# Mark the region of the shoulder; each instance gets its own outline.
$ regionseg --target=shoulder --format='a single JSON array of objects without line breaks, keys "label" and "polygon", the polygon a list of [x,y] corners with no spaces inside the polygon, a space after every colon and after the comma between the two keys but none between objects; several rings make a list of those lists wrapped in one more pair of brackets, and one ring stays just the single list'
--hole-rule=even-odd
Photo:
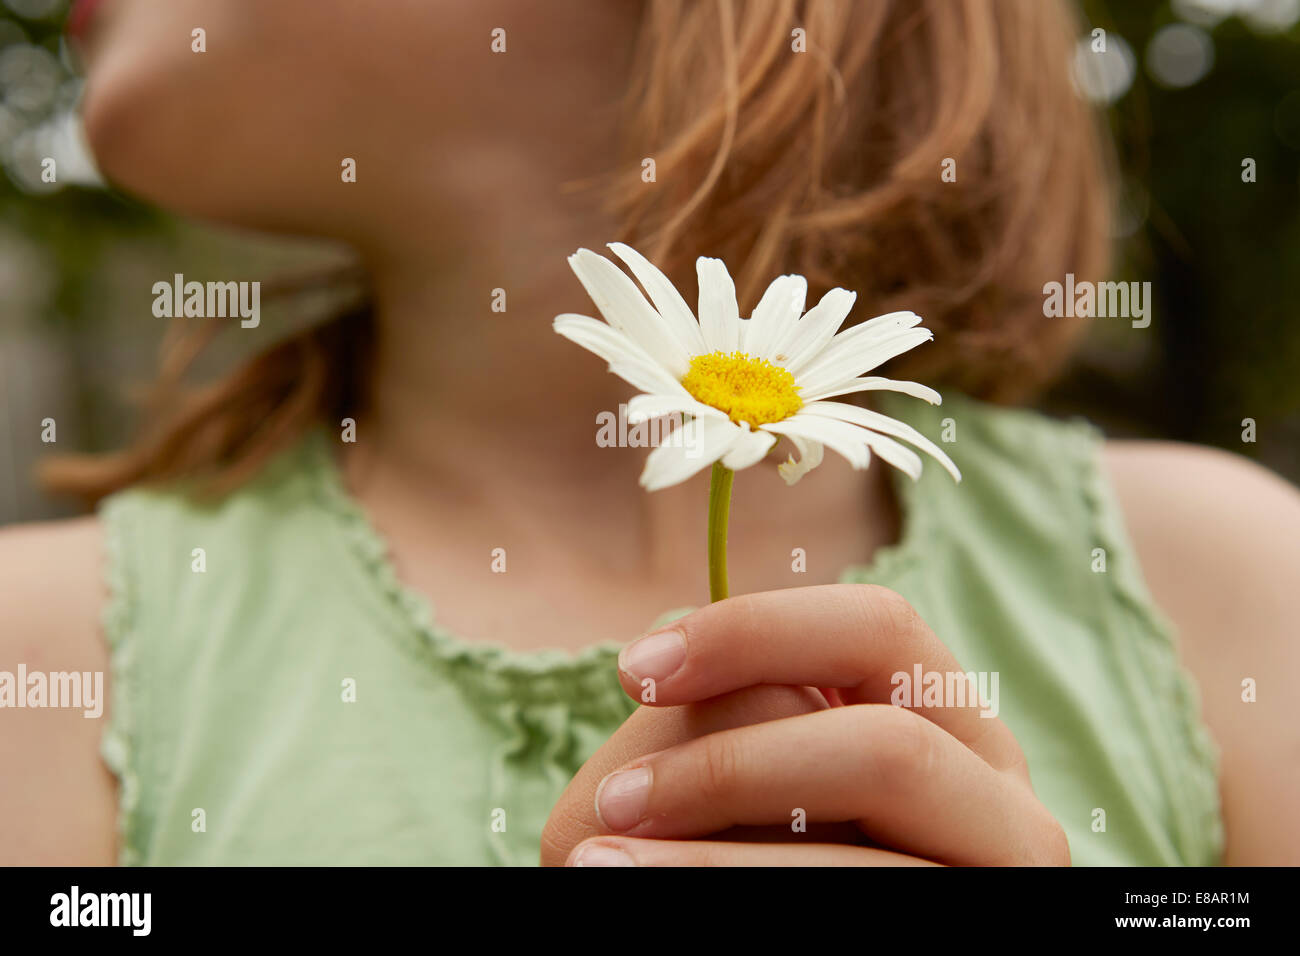
[{"label": "shoulder", "polygon": [[98,617],[104,603],[103,572],[103,534],[100,521],[93,517],[13,526],[0,529],[0,576],[6,583],[0,605],[0,645],[9,657],[26,654],[49,660],[59,659],[104,662],[108,656],[99,632]]},{"label": "shoulder", "polygon": [[[1288,607],[1295,612],[1300,595],[1288,594],[1300,571],[1300,492],[1275,474],[1241,456],[1215,449],[1169,442],[1110,441],[1104,445],[1103,465],[1112,482],[1151,587],[1212,613],[1217,622],[1238,630],[1250,622],[1263,623]],[[1246,604],[1225,600],[1230,596],[1246,600]]]},{"label": "shoulder", "polygon": [[1113,485],[1151,593],[1176,628],[1185,665],[1198,683],[1205,719],[1222,752],[1221,783],[1229,863],[1300,863],[1300,830],[1288,809],[1300,801],[1300,713],[1292,690],[1300,677],[1300,492],[1265,468],[1225,451],[1165,442],[1108,442],[1103,450],[1103,466]]},{"label": "shoulder", "polygon": [[[108,863],[113,861],[115,781],[99,757],[100,738],[106,715],[103,698],[108,692],[108,653],[99,622],[104,604],[102,527],[95,517],[0,528],[0,578],[6,583],[0,598],[0,680],[10,685],[0,729],[0,762],[19,785],[0,788],[0,863]],[[26,674],[83,673],[100,674],[100,717],[87,720],[84,709],[16,707],[14,695],[26,691],[16,683],[20,670]]]}]

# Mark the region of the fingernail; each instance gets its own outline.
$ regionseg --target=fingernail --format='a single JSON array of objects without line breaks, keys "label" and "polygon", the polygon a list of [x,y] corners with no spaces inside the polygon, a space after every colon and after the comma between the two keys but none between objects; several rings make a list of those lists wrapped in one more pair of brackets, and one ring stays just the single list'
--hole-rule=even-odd
[{"label": "fingernail", "polygon": [[638,680],[647,679],[662,681],[673,675],[685,663],[686,647],[684,636],[677,630],[668,630],[646,636],[624,648],[619,655],[619,668]]},{"label": "fingernail", "polygon": [[633,867],[637,865],[632,857],[623,851],[616,848],[600,844],[589,844],[580,848],[575,856],[568,861],[566,865],[575,867],[598,866]]},{"label": "fingernail", "polygon": [[651,785],[651,771],[648,766],[616,772],[605,777],[598,788],[595,800],[598,818],[606,828],[615,831],[626,831],[639,822],[645,814]]}]

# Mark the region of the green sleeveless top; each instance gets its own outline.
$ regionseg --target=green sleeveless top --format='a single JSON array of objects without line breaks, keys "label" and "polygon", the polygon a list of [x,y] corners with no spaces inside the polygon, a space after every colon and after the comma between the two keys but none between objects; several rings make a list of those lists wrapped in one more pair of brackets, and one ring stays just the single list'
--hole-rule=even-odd
[{"label": "green sleeveless top", "polygon": [[[111,651],[111,705],[101,753],[120,781],[120,862],[127,864],[536,864],[543,822],[571,776],[636,707],[616,681],[617,642],[579,652],[518,652],[465,640],[438,627],[427,604],[398,582],[381,541],[341,483],[330,435],[318,431],[268,465],[256,480],[213,506],[197,506],[178,491],[135,489],[104,502],[110,596],[103,619]],[[954,397],[937,409],[907,398],[886,407],[946,446],[964,473],[960,486],[934,466],[917,483],[897,478],[904,519],[901,540],[841,579],[882,584],[906,596],[968,671],[998,672],[1000,713],[1027,755],[1035,792],[1066,829],[1075,864],[1205,865],[1220,862],[1222,839],[1215,752],[1200,718],[1194,689],[1178,662],[1170,627],[1148,596],[1111,490],[1098,470],[1099,434],[1082,422],[1063,423]]]}]

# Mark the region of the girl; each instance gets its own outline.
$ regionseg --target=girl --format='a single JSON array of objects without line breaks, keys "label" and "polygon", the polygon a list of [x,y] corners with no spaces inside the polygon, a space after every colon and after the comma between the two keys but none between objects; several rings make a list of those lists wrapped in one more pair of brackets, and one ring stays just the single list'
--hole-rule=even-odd
[{"label": "girl", "polygon": [[[0,733],[9,784],[0,799],[0,856],[20,863],[536,863],[575,864],[1244,864],[1300,861],[1300,728],[1294,698],[1300,499],[1286,484],[1235,456],[1183,446],[1103,443],[1090,428],[1008,408],[1049,380],[1081,329],[1042,312],[1044,283],[1106,274],[1106,153],[1065,72],[1075,30],[1064,0],[501,2],[292,0],[89,0],[76,15],[88,72],[83,118],[96,158],[114,184],[177,212],[249,228],[340,239],[357,248],[371,292],[366,306],[264,349],[245,367],[183,401],[159,400],[137,443],[115,456],[52,467],[50,484],[99,503],[96,517],[6,531],[0,541],[0,654],[6,668],[109,672],[107,726],[69,710],[6,710]],[[887,408],[946,446],[965,474],[960,486],[932,466],[917,484],[832,458],[792,489],[775,472],[785,448],[736,481],[731,579],[743,595],[681,616],[682,605],[704,605],[704,478],[646,495],[635,486],[644,451],[599,447],[593,422],[630,395],[621,381],[551,331],[551,317],[586,307],[564,257],[616,238],[630,241],[685,288],[697,254],[731,264],[744,316],[774,275],[801,272],[816,291],[843,284],[860,296],[850,322],[901,308],[921,313],[937,338],[889,370],[942,389],[940,409],[903,397]],[[908,674],[997,676],[995,700],[893,699]]]}]

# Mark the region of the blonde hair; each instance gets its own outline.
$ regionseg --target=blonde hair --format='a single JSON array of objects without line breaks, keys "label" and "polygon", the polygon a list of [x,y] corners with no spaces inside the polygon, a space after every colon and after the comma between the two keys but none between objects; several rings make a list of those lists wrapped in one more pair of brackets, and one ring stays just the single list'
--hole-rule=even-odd
[{"label": "blonde hair", "polygon": [[[937,341],[896,361],[889,372],[999,402],[1021,401],[1054,376],[1079,332],[1077,321],[1043,317],[1042,285],[1070,273],[1100,277],[1108,265],[1109,155],[1095,115],[1076,93],[1068,71],[1076,27],[1068,0],[648,0],[625,110],[627,154],[607,186],[609,202],[625,224],[624,236],[687,288],[695,255],[718,255],[734,268],[743,315],[755,304],[765,282],[780,272],[802,272],[815,293],[839,284],[859,292],[854,319],[904,308],[923,314]],[[184,339],[166,357],[145,424],[132,446],[114,455],[53,460],[43,470],[46,487],[93,501],[130,484],[189,479],[217,495],[238,485],[316,421],[356,413],[365,394],[371,329],[369,311],[363,306],[291,338],[212,385],[180,398],[181,381],[212,329]],[[640,177],[644,157],[655,160],[654,183]]]}]

